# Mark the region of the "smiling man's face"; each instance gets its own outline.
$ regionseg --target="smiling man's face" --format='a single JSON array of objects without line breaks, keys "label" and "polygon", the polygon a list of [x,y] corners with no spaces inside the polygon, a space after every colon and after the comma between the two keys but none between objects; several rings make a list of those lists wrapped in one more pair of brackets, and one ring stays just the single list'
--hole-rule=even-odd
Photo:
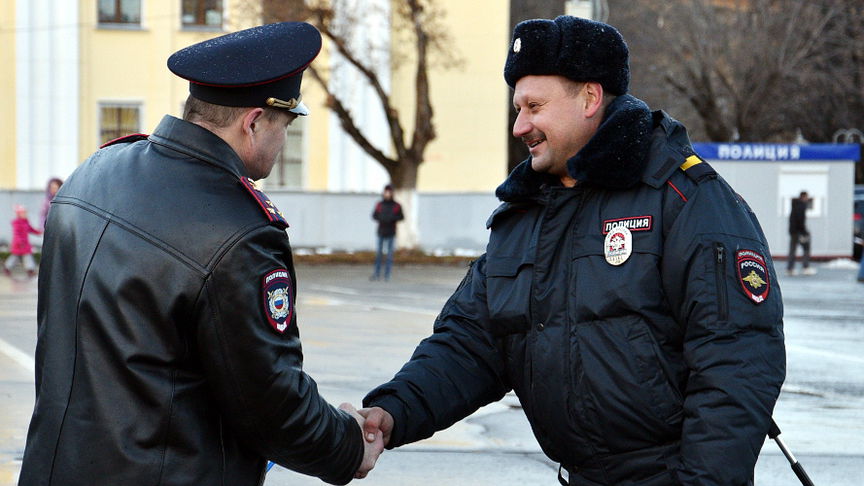
[{"label": "smiling man's face", "polygon": [[586,115],[588,109],[585,90],[586,83],[577,83],[561,76],[547,75],[538,76],[532,75],[523,77],[516,82],[513,103],[518,115],[513,127],[513,136],[521,139],[527,146],[532,157],[532,168],[536,171],[549,173],[563,178],[568,177],[566,164],[568,159],[574,156],[590,140],[597,128],[597,121]]}]

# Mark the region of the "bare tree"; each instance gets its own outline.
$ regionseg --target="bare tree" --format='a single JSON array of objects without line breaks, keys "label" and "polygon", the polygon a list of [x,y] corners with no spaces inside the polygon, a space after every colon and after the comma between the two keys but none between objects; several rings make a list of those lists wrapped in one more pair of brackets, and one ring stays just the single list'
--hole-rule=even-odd
[{"label": "bare tree", "polygon": [[[327,94],[326,104],[338,118],[343,129],[357,145],[385,169],[406,215],[405,230],[400,233],[400,245],[412,247],[417,246],[416,192],[418,171],[429,143],[436,138],[433,108],[430,97],[429,71],[433,67],[452,68],[461,62],[453,53],[453,47],[447,43],[448,34],[443,25],[444,14],[433,0],[407,0],[391,3],[392,12],[359,12],[344,0],[263,0],[261,15],[265,22],[303,20],[316,26],[342,61],[353,67],[371,88],[381,108],[389,133],[389,146],[377,146],[371,136],[358,121],[343,93],[333,88],[330,78],[331,72],[326,66],[314,65],[308,71]],[[386,52],[391,69],[414,69],[414,104],[409,107],[399,107],[395,105],[387,88],[391,71],[382,72],[376,62],[381,52]],[[357,26],[364,24],[356,15],[380,15],[392,20],[391,30],[394,40],[386,45],[375,45],[365,40],[357,42]],[[447,44],[447,56],[440,55]]]},{"label": "bare tree", "polygon": [[804,129],[798,108],[803,103],[815,108],[818,99],[828,96],[837,76],[837,43],[842,42],[848,20],[843,16],[846,3],[827,0],[678,0],[663,2],[644,0],[610,0],[610,23],[619,27],[630,45],[634,92],[654,106],[686,108],[679,116],[699,134],[713,141],[789,141]]}]

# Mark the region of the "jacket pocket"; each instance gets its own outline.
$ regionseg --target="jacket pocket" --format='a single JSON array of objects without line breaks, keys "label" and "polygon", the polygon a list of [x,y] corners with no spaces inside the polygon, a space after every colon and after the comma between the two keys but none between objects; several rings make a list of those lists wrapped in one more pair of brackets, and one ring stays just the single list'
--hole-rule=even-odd
[{"label": "jacket pocket", "polygon": [[[722,234],[708,234],[701,237],[703,265],[705,272],[704,285],[694,285],[688,292],[688,300],[692,303],[691,308],[697,313],[690,319],[709,329],[733,331],[745,329],[779,330],[782,325],[782,301],[768,247],[758,240]],[[690,278],[694,281],[700,280],[697,275]]]},{"label": "jacket pocket", "polygon": [[530,312],[529,307],[531,287],[533,275],[533,262],[521,257],[498,257],[488,259],[486,267],[487,277],[487,302],[491,326],[490,332],[497,337],[526,332],[530,327]]},{"label": "jacket pocket", "polygon": [[672,367],[677,358],[665,354],[651,334],[648,324],[635,314],[583,323],[575,327],[578,335],[577,362],[571,363],[573,375],[581,377],[581,382],[574,385],[573,403],[584,411],[585,428],[593,431],[593,439],[606,444],[610,451],[630,450],[673,440],[680,432],[679,428],[683,415],[683,395],[672,380],[678,373]]}]

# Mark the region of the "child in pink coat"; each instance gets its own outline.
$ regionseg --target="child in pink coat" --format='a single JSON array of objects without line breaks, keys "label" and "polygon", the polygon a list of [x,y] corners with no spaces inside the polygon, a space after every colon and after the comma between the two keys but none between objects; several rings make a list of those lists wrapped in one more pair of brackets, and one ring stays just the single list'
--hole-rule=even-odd
[{"label": "child in pink coat", "polygon": [[32,247],[29,241],[29,234],[41,234],[41,231],[35,229],[31,226],[27,217],[27,211],[25,207],[20,205],[15,205],[14,209],[16,216],[12,221],[12,240],[10,248],[10,254],[5,263],[4,268],[4,272],[7,276],[11,275],[11,270],[15,265],[18,260],[21,260],[29,276],[35,275],[36,271],[36,265],[32,253]]}]

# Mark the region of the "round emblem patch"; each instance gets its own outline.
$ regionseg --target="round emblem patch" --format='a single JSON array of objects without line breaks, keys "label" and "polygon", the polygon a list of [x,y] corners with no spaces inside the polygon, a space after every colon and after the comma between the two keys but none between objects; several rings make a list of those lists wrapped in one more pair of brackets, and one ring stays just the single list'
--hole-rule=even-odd
[{"label": "round emblem patch", "polygon": [[521,48],[521,38],[516,38],[513,45],[513,52],[516,53],[520,52]]},{"label": "round emblem patch", "polygon": [[763,256],[758,252],[751,250],[740,250],[736,252],[736,264],[739,281],[745,293],[754,303],[759,304],[763,302],[767,298],[770,288],[769,272]]},{"label": "round emblem patch", "polygon": [[276,269],[266,274],[263,279],[262,284],[264,311],[270,324],[274,330],[281,334],[285,331],[290,323],[293,310],[290,275],[286,269]]},{"label": "round emblem patch", "polygon": [[622,226],[617,226],[612,228],[606,236],[604,243],[604,253],[606,261],[610,264],[616,266],[623,264],[628,259],[632,252],[632,234],[630,230]]}]

